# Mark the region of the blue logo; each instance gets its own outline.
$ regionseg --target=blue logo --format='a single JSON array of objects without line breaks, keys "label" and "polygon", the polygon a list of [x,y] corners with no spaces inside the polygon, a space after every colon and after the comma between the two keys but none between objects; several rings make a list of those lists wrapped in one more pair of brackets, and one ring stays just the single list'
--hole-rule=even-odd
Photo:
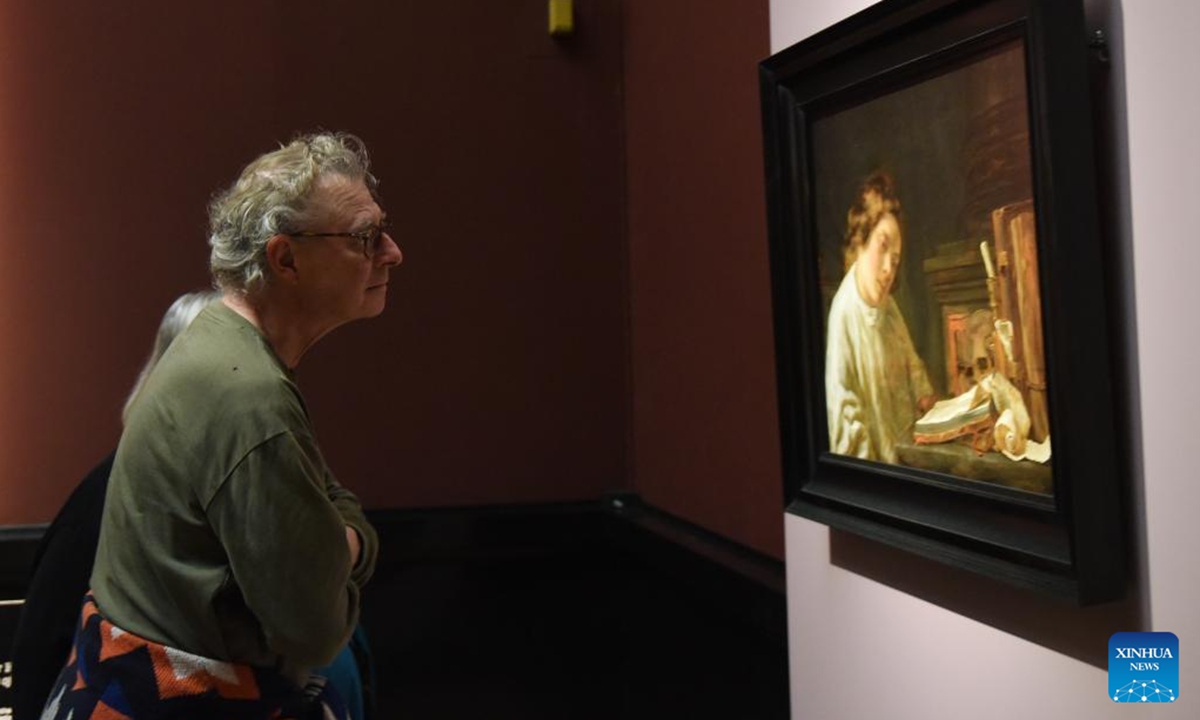
[{"label": "blue logo", "polygon": [[1179,639],[1171,632],[1118,632],[1111,636],[1108,649],[1109,665],[1109,696],[1115,703],[1171,703],[1177,700],[1179,693]]}]

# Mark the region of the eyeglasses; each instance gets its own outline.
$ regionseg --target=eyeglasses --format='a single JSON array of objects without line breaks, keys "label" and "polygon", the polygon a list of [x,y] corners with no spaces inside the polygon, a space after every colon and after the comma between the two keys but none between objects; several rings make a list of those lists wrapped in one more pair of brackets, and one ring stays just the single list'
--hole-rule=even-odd
[{"label": "eyeglasses", "polygon": [[384,235],[390,232],[391,226],[390,222],[385,219],[378,224],[357,232],[294,232],[285,234],[291,237],[307,238],[344,237],[358,239],[362,244],[362,252],[367,259],[372,259],[378,250]]}]

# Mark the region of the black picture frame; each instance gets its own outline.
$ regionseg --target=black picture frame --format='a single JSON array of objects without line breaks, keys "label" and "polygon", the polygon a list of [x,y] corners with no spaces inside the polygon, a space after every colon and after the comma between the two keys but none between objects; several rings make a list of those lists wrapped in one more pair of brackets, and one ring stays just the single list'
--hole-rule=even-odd
[{"label": "black picture frame", "polygon": [[[1120,598],[1126,583],[1119,439],[1115,427],[1107,279],[1097,206],[1087,38],[1081,2],[1072,0],[885,0],[761,62],[760,68],[771,271],[786,511],[962,568],[1088,604]],[[857,145],[814,144],[814,135],[825,141],[868,103],[925,88],[921,83],[952,75],[1005,53],[1018,53],[1022,61],[1031,202],[1036,209],[1037,284],[1040,295],[1049,437],[1053,438],[1051,491],[1034,492],[904,464],[866,461],[831,452],[825,375],[829,280],[821,269],[831,225],[828,199],[839,147],[869,146],[886,155],[887,144],[907,143],[904,127],[871,126]],[[905,256],[904,262],[928,270],[933,261]]]}]

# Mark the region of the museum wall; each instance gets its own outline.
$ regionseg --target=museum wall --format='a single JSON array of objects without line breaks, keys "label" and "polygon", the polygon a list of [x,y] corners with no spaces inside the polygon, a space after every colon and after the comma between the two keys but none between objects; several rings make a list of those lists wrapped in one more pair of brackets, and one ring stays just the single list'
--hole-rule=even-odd
[{"label": "museum wall", "polygon": [[[1186,0],[1146,3],[1094,0],[1087,4],[1090,28],[1105,27],[1112,43],[1111,64],[1101,72],[1097,93],[1099,189],[1113,264],[1113,333],[1125,372],[1118,382],[1118,423],[1128,441],[1121,449],[1127,482],[1128,528],[1132,553],[1128,596],[1124,601],[1085,609],[946,568],[792,515],[786,518],[789,638],[793,717],[814,720],[884,717],[900,720],[954,717],[999,720],[1011,718],[1125,718],[1131,711],[1107,699],[1106,651],[1109,634],[1121,630],[1171,631],[1180,638],[1182,655],[1200,634],[1196,613],[1200,590],[1190,550],[1200,542],[1200,526],[1192,517],[1200,499],[1187,431],[1200,394],[1180,373],[1180,359],[1200,349],[1200,326],[1191,317],[1191,269],[1200,263],[1200,246],[1190,239],[1180,208],[1189,207],[1194,165],[1200,146],[1190,122],[1200,102],[1178,89],[1179,69],[1198,59],[1188,35],[1200,20],[1200,6]],[[868,6],[866,0],[771,0],[771,48],[776,52]],[[1190,717],[1194,712],[1184,707],[1189,688],[1200,685],[1200,669],[1181,662],[1180,706],[1154,709],[1155,717]]]},{"label": "museum wall", "polygon": [[703,3],[664,0],[626,3],[625,59],[629,258],[633,402],[632,429],[633,486],[646,501],[667,512],[778,559],[783,557],[782,498],[774,379],[757,70],[757,63],[769,53],[766,1],[723,0]]},{"label": "museum wall", "polygon": [[577,0],[578,33],[563,41],[547,36],[544,0],[399,4],[380,0],[166,4],[141,0],[95,3],[50,0],[38,3],[0,3],[0,399],[0,526],[48,521],[74,484],[118,441],[120,407],[147,352],[160,315],[179,292],[206,287],[205,204],[247,160],[299,131],[318,128],[354,130],[368,141],[406,263],[395,271],[384,316],[338,330],[306,355],[298,373],[326,455],[338,476],[374,508],[581,500],[625,487],[630,404],[622,134],[620,4],[609,0]]}]

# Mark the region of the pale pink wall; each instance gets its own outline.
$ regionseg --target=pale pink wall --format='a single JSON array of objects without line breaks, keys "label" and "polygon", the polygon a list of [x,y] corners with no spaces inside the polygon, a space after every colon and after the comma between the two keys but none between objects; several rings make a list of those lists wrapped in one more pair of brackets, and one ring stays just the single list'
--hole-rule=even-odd
[{"label": "pale pink wall", "polygon": [[[1200,665],[1182,660],[1179,704],[1135,710],[1108,701],[1106,670],[1075,658],[1094,656],[1114,630],[1152,629],[1177,633],[1183,655],[1200,640],[1200,581],[1193,550],[1200,542],[1200,525],[1194,518],[1200,503],[1191,421],[1200,393],[1186,378],[1187,359],[1200,351],[1200,326],[1193,317],[1192,269],[1200,265],[1200,246],[1189,235],[1178,209],[1190,206],[1200,145],[1193,127],[1200,101],[1180,89],[1181,70],[1200,59],[1191,42],[1192,29],[1200,22],[1200,6],[1188,0],[1141,3],[1095,0],[1087,5],[1092,23],[1104,22],[1116,42],[1110,82],[1115,85],[1116,103],[1098,108],[1119,129],[1108,152],[1115,178],[1109,217],[1116,227],[1126,303],[1136,298],[1136,312],[1116,341],[1136,349],[1139,366],[1129,395],[1133,462],[1130,495],[1135,560],[1133,597],[1113,606],[1077,610],[1037,596],[994,587],[987,582],[832,535],[824,526],[791,515],[786,522],[793,718],[808,720],[971,718],[975,720],[1158,717],[1196,717],[1188,696],[1200,687]],[[865,0],[771,0],[772,48],[777,51],[869,5]],[[871,564],[870,552],[890,559],[887,572],[869,573],[854,568]],[[1067,641],[1054,623],[1070,626]],[[1128,145],[1123,142],[1127,111]]]},{"label": "pale pink wall", "polygon": [[1140,352],[1140,390],[1146,514],[1144,521],[1147,547],[1150,612],[1154,629],[1174,632],[1193,649],[1181,667],[1183,692],[1200,696],[1200,662],[1195,661],[1200,644],[1200,576],[1195,549],[1200,545],[1200,487],[1196,450],[1194,410],[1200,402],[1200,385],[1184,381],[1180,362],[1200,351],[1200,323],[1195,316],[1195,268],[1200,267],[1200,245],[1181,220],[1180,209],[1194,207],[1200,144],[1194,120],[1200,112],[1200,100],[1183,79],[1200,60],[1193,32],[1200,24],[1200,5],[1188,0],[1168,0],[1152,4],[1127,1],[1124,6],[1128,97],[1130,205],[1127,214],[1132,220],[1134,288],[1137,304],[1137,342]]}]

